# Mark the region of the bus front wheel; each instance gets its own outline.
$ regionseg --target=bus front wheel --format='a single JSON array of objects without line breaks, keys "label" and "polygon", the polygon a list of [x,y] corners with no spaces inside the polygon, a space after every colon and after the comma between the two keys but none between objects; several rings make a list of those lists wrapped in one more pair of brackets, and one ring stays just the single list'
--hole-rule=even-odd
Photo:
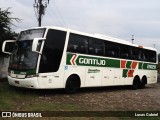
[{"label": "bus front wheel", "polygon": [[80,85],[80,83],[79,78],[73,75],[74,76],[70,76],[67,80],[65,88],[66,93],[74,93],[79,89]]}]

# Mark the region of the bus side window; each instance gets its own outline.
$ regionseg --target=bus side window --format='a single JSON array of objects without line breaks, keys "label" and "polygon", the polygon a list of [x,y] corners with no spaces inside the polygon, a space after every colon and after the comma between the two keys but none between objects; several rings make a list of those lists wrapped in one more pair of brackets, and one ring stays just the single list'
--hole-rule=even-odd
[{"label": "bus side window", "polygon": [[106,55],[111,57],[115,56],[115,55],[114,51],[106,51]]},{"label": "bus side window", "polygon": [[69,42],[68,43],[67,52],[80,53],[88,53],[88,38],[87,37],[74,34],[70,34]]},{"label": "bus side window", "polygon": [[78,43],[77,45],[78,41],[74,36],[70,36],[69,42],[67,50],[69,52],[78,52]]},{"label": "bus side window", "polygon": [[104,42],[103,41],[98,39],[94,39],[90,38],[89,41],[89,54],[96,55],[104,55]]},{"label": "bus side window", "polygon": [[138,60],[142,61],[143,60],[142,57],[142,51],[140,50],[138,50]]},{"label": "bus side window", "polygon": [[111,42],[107,42],[109,41],[105,42],[105,56],[110,57],[119,58],[120,57],[119,54],[120,56],[119,45],[118,44]]},{"label": "bus side window", "polygon": [[131,59],[132,51],[133,50],[129,47],[125,45],[120,45],[120,58],[127,59]]},{"label": "bus side window", "polygon": [[148,61],[149,59],[148,54],[148,50],[143,50],[142,57],[143,61]]},{"label": "bus side window", "polygon": [[149,51],[149,62],[156,62],[156,52],[154,51]]},{"label": "bus side window", "polygon": [[105,56],[108,57],[114,57],[114,53],[115,55],[112,44],[109,42],[105,41]]},{"label": "bus side window", "polygon": [[132,51],[132,59],[135,60],[139,60],[139,52],[137,48],[133,48]]}]

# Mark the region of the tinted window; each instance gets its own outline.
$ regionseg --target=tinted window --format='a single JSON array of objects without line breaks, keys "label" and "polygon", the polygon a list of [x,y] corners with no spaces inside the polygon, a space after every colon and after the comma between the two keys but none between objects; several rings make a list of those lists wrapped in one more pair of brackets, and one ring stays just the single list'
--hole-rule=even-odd
[{"label": "tinted window", "polygon": [[88,38],[87,37],[74,34],[70,34],[70,36],[67,50],[68,52],[83,53],[88,53]]},{"label": "tinted window", "polygon": [[150,50],[147,50],[143,49],[142,52],[143,50],[142,56],[142,60],[145,61],[149,61],[149,53],[148,55],[149,51]]},{"label": "tinted window", "polygon": [[132,54],[132,59],[141,61],[152,62],[156,62],[156,52],[151,50],[147,50],[145,49],[132,47],[133,55]]},{"label": "tinted window", "polygon": [[156,56],[157,56],[155,51],[148,50],[137,47],[134,47],[126,45],[113,42],[101,40],[101,39],[92,38],[80,35],[72,34],[70,34],[70,36],[67,51],[70,52],[86,54],[95,55],[110,57],[125,59],[131,59],[140,61],[155,62],[156,62]]},{"label": "tinted window", "polygon": [[149,62],[156,62],[156,52],[154,51],[149,51]]},{"label": "tinted window", "polygon": [[104,42],[102,40],[96,39],[91,39],[90,37],[89,44],[89,54],[96,55],[104,55]]},{"label": "tinted window", "polygon": [[124,45],[119,45],[120,47],[120,58],[127,59],[131,59],[132,54],[132,50],[131,47]]},{"label": "tinted window", "polygon": [[132,49],[132,59],[135,60],[140,60],[140,56],[139,49],[134,47]]},{"label": "tinted window", "polygon": [[105,42],[105,56],[110,57],[115,57],[119,58],[120,51],[119,46],[119,44],[111,42]]},{"label": "tinted window", "polygon": [[47,34],[46,40],[44,46],[41,58],[40,67],[40,73],[51,72],[56,72],[59,68],[59,67],[61,60],[64,47],[65,40],[66,36],[66,32],[55,30],[50,29]]}]

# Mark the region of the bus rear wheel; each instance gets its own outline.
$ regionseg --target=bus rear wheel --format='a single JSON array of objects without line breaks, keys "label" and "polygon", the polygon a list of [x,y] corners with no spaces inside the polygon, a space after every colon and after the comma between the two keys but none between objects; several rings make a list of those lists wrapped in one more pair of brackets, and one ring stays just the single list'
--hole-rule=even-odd
[{"label": "bus rear wheel", "polygon": [[66,93],[75,93],[80,87],[80,83],[79,78],[78,78],[75,76],[70,76],[67,80],[65,88]]},{"label": "bus rear wheel", "polygon": [[140,79],[138,76],[136,76],[133,81],[132,89],[135,90],[139,88],[140,84],[141,84]]},{"label": "bus rear wheel", "polygon": [[141,89],[145,88],[145,86],[147,83],[147,77],[145,76],[143,76],[141,80],[141,83],[139,87]]}]

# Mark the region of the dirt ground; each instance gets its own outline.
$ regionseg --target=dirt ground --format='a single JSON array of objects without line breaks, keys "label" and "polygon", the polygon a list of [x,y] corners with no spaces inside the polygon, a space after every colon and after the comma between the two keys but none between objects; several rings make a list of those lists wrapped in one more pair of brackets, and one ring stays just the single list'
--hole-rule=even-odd
[{"label": "dirt ground", "polygon": [[160,111],[160,79],[159,79],[157,84],[149,85],[145,86],[147,87],[143,89],[134,90],[130,89],[130,86],[109,87],[99,88],[86,88],[80,89],[77,93],[73,94],[66,94],[61,90],[51,90],[43,91],[40,96],[32,101],[33,103],[37,102],[44,101],[51,103],[61,104],[63,103],[65,104],[76,105],[80,106],[80,110],[91,111]]},{"label": "dirt ground", "polygon": [[[105,87],[99,88],[83,88],[78,91],[74,94],[68,94],[64,93],[64,90],[39,90],[23,89],[23,91],[20,90],[22,89],[16,88],[10,90],[12,90],[19,89],[15,91],[19,92],[16,94],[25,94],[25,99],[21,98],[16,98],[12,97],[13,102],[15,98],[15,105],[14,110],[27,110],[32,106],[36,105],[36,103],[42,104],[46,103],[46,105],[57,105],[52,107],[47,106],[49,107],[51,111],[58,111],[62,109],[63,110],[84,111],[160,111],[160,75],[159,75],[157,84],[147,85],[145,89],[132,90],[130,86]],[[43,106],[45,107],[39,110],[42,110],[47,107]],[[34,97],[30,97],[31,94]]]}]

